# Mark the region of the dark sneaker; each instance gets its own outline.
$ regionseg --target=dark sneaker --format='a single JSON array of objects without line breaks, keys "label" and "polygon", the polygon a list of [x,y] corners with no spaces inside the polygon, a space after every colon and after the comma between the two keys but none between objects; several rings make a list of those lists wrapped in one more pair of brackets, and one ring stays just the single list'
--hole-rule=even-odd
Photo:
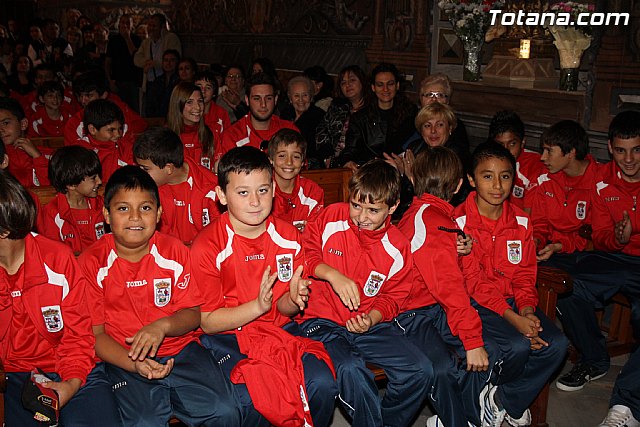
[{"label": "dark sneaker", "polygon": [[586,383],[599,379],[606,375],[607,371],[598,369],[588,364],[576,363],[570,371],[559,378],[556,383],[557,388],[564,391],[574,391],[581,390]]}]

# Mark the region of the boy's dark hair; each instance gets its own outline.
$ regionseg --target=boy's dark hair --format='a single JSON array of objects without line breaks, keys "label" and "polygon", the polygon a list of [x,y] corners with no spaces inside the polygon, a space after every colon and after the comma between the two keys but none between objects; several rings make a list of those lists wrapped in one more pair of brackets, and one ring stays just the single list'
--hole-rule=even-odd
[{"label": "boy's dark hair", "polygon": [[92,101],[85,107],[83,120],[85,131],[88,134],[88,126],[93,125],[98,130],[103,127],[116,121],[118,121],[123,127],[125,123],[123,111],[116,104],[111,101],[104,99],[97,99]]},{"label": "boy's dark hair", "polygon": [[267,155],[257,148],[248,146],[242,146],[233,148],[223,155],[218,164],[218,183],[224,193],[229,180],[229,174],[234,172],[240,174],[240,173],[249,174],[254,171],[259,171],[264,170],[268,171],[271,180],[272,175],[272,166]]},{"label": "boy's dark hair", "polygon": [[102,174],[102,167],[98,155],[92,150],[76,145],[72,145],[57,149],[49,161],[48,170],[49,181],[56,191],[63,194],[67,194],[67,186],[78,185],[87,177]]},{"label": "boy's dark hair", "polygon": [[458,155],[450,149],[442,146],[430,147],[418,154],[413,165],[413,185],[417,196],[427,193],[446,201],[450,201],[453,197],[463,176],[463,165]]},{"label": "boy's dark hair", "polygon": [[179,168],[183,166],[184,162],[184,146],[179,136],[169,128],[157,126],[149,128],[137,136],[133,148],[134,157],[143,160],[149,160],[159,168],[163,168],[170,163]]},{"label": "boy's dark hair", "polygon": [[26,117],[23,109],[19,102],[16,99],[8,97],[2,97],[0,100],[0,110],[6,110],[16,117],[18,121],[22,120]]},{"label": "boy's dark hair", "polygon": [[627,139],[634,138],[640,136],[640,112],[636,111],[623,111],[625,112],[618,113],[612,120],[609,127],[608,136],[609,141],[612,142],[614,138]]},{"label": "boy's dark hair", "polygon": [[158,187],[155,182],[148,173],[136,166],[131,165],[127,165],[116,170],[111,176],[106,184],[104,196],[104,206],[109,212],[111,200],[120,189],[125,191],[136,190],[146,191],[150,193],[160,208],[160,199]]},{"label": "boy's dark hair", "polygon": [[583,160],[589,152],[589,143],[588,136],[584,128],[577,122],[570,120],[564,120],[554,124],[545,130],[541,138],[541,144],[549,146],[559,146],[564,156],[575,148],[575,156],[577,160]]},{"label": "boy's dark hair", "polygon": [[35,225],[37,213],[35,203],[32,197],[24,187],[6,170],[0,170],[0,235],[7,233],[7,238],[11,240],[19,240],[25,238]]},{"label": "boy's dark hair", "polygon": [[294,144],[298,145],[302,152],[303,159],[306,157],[307,143],[305,138],[298,132],[294,130],[286,128],[283,128],[274,134],[270,140],[268,146],[268,152],[269,158],[274,159],[279,145],[283,143],[284,147]]},{"label": "boy's dark hair", "polygon": [[252,87],[259,85],[269,85],[273,88],[275,96],[276,85],[273,77],[266,73],[262,72],[251,75],[246,82],[246,93],[249,97]]},{"label": "boy's dark hair", "polygon": [[46,81],[37,89],[37,93],[39,97],[43,97],[47,94],[51,92],[56,92],[60,94],[60,96],[64,96],[64,88],[60,82],[56,81]]},{"label": "boy's dark hair", "polygon": [[503,110],[496,113],[492,119],[489,128],[489,138],[493,140],[499,135],[506,132],[512,132],[520,138],[521,141],[525,136],[525,126],[518,114],[512,110]]},{"label": "boy's dark hair", "polygon": [[509,161],[513,173],[515,173],[516,167],[516,160],[509,150],[502,145],[490,139],[485,142],[478,145],[473,152],[472,156],[471,175],[474,176],[477,166],[483,161],[491,158],[504,159]]},{"label": "boy's dark hair", "polygon": [[397,169],[387,163],[382,159],[375,159],[369,161],[360,167],[354,174],[349,182],[349,188],[350,198],[362,203],[373,203],[384,202],[387,206],[392,207],[398,202],[400,195],[400,175]]},{"label": "boy's dark hair", "polygon": [[211,83],[213,87],[213,99],[216,99],[217,97],[219,87],[217,79],[215,75],[212,71],[208,70],[202,71],[197,71],[195,75],[194,82],[201,80]]},{"label": "boy's dark hair", "polygon": [[82,93],[87,93],[95,90],[100,96],[109,91],[109,86],[104,71],[96,69],[92,69],[79,75],[73,80],[72,85],[73,92],[76,96]]}]

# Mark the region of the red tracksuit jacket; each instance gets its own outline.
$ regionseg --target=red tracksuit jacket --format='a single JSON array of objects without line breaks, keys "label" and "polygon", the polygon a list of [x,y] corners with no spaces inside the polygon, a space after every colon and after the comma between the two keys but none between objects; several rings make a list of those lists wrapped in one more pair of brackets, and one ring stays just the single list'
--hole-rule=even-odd
[{"label": "red tracksuit jacket", "polygon": [[[202,152],[203,147],[198,134],[197,126],[184,125],[183,131],[180,136],[184,149],[184,158],[189,160],[211,171],[214,166],[214,161]],[[216,136],[214,133],[214,149],[216,146],[215,140]]]},{"label": "red tracksuit jacket", "polygon": [[79,253],[101,238],[105,233],[105,224],[103,214],[103,197],[87,198],[89,209],[71,209],[65,194],[58,193],[53,199],[38,212],[37,228],[40,233],[53,240],[61,241],[71,248],[74,253]]},{"label": "red tracksuit jacket", "polygon": [[271,117],[270,128],[267,130],[255,130],[250,119],[249,114],[234,123],[223,132],[220,157],[233,148],[248,145],[259,149],[262,141],[269,141],[274,134],[281,129],[286,128],[292,129],[298,131],[297,127],[291,122],[280,118],[274,115]]},{"label": "red tracksuit jacket", "polygon": [[17,149],[12,145],[5,145],[6,154],[9,158],[8,170],[24,187],[41,186],[49,185],[48,174],[48,162],[53,150],[45,147],[37,147],[41,153],[41,157],[33,158],[27,154],[23,149]]},{"label": "red tracksuit jacket", "polygon": [[289,283],[297,267],[305,264],[305,258],[300,241],[299,233],[295,227],[270,215],[266,221],[266,231],[256,239],[249,239],[235,234],[227,211],[214,222],[200,232],[191,247],[194,278],[201,286],[204,297],[204,302],[201,307],[201,312],[211,312],[223,307],[234,307],[258,298],[262,276],[267,266],[271,266],[271,273],[278,272],[278,279],[273,287],[273,305],[272,310],[253,321],[271,323],[277,326],[282,326],[291,320],[279,312],[275,302],[285,293],[289,291]]},{"label": "red tracksuit jacket", "polygon": [[229,115],[226,110],[212,101],[210,105],[209,112],[205,114],[204,119],[205,119],[205,123],[214,134],[214,139],[217,141],[221,141],[221,136],[223,132],[231,126]]},{"label": "red tracksuit jacket", "polygon": [[540,159],[540,154],[533,152],[523,150],[517,159],[516,164],[516,172],[514,178],[514,183],[511,195],[509,199],[511,203],[522,209],[531,207],[532,199],[532,193],[538,184],[538,177],[547,171]]},{"label": "red tracksuit jacket", "polygon": [[198,233],[221,214],[214,188],[218,185],[217,177],[211,172],[200,167],[191,160],[184,160],[189,167],[189,174],[186,182],[174,185],[165,184],[159,187],[160,199],[163,210],[159,229],[164,233],[171,235],[186,243],[190,244]]},{"label": "red tracksuit jacket", "polygon": [[4,269],[0,267],[0,356],[7,372],[28,372],[37,367],[45,371],[58,373],[63,379],[80,378],[83,384],[94,365],[94,348],[95,342],[85,297],[85,287],[75,259],[69,248],[59,242],[55,242],[32,232],[25,237],[25,257],[24,262],[17,274],[11,279]]},{"label": "red tracksuit jacket", "polygon": [[459,337],[467,351],[484,345],[482,337],[482,325],[478,313],[470,304],[470,298],[467,292],[456,249],[457,234],[437,229],[441,226],[450,229],[458,228],[453,216],[454,208],[447,202],[429,194],[423,194],[420,198],[416,197],[398,225],[401,232],[410,240],[414,263],[413,288],[401,311],[405,311],[440,304],[446,313],[449,326],[453,334]]},{"label": "red tracksuit jacket", "polygon": [[[325,263],[356,282],[360,290],[360,306],[357,312],[368,313],[374,309],[382,313],[382,321],[391,321],[399,312],[411,290],[413,275],[413,262],[409,243],[405,236],[387,219],[385,227],[377,231],[361,230],[349,218],[349,205],[345,203],[334,203],[324,208],[314,222],[307,223],[303,237],[304,244],[307,255],[308,273],[312,276],[319,263]],[[312,294],[307,308],[301,321],[316,318],[328,319],[340,325],[345,325],[347,320],[355,316],[342,302],[329,283],[312,278]]]},{"label": "red tracksuit jacket", "polygon": [[133,138],[130,133],[120,138],[116,144],[110,141],[99,141],[95,139],[90,135],[85,136],[70,143],[65,139],[65,145],[78,145],[95,151],[98,155],[102,168],[102,181],[106,183],[115,170],[125,165],[134,164],[133,153]]},{"label": "red tracksuit jacket", "polygon": [[321,187],[311,180],[298,175],[296,178],[293,191],[289,194],[281,191],[276,182],[276,186],[272,211],[273,216],[277,217],[294,225],[299,229],[304,228],[305,223],[315,219],[324,205],[324,192]]},{"label": "red tracksuit jacket", "polygon": [[455,209],[456,220],[460,228],[473,238],[473,249],[469,255],[462,257],[463,271],[469,293],[476,302],[502,316],[509,307],[505,299],[514,298],[518,309],[526,306],[537,307],[538,295],[535,285],[537,270],[536,255],[530,218],[520,209],[505,200],[502,215],[496,222],[494,230],[490,230],[479,213],[475,199],[476,193],[472,192],[464,202]]},{"label": "red tracksuit jacket", "polygon": [[533,223],[534,238],[540,240],[539,250],[549,242],[562,244],[562,253],[570,253],[587,249],[587,240],[578,235],[580,228],[586,224],[591,224],[591,196],[597,180],[599,166],[590,155],[586,157],[591,161],[584,174],[578,177],[569,177],[563,171],[552,174],[545,173],[538,178],[538,187],[534,192],[532,202],[531,219]]},{"label": "red tracksuit jacket", "polygon": [[61,114],[59,120],[54,120],[49,117],[44,106],[45,105],[38,105],[35,112],[29,117],[30,124],[28,133],[29,137],[62,137],[65,125],[72,116],[70,108],[65,106],[65,102],[60,106]]},{"label": "red tracksuit jacket", "polygon": [[[601,167],[601,180],[596,184],[595,193],[592,197],[593,204],[592,213],[593,230],[592,237],[595,249],[612,252],[621,252],[629,255],[640,256],[640,184],[628,182],[621,178],[621,173],[617,164],[612,161]],[[614,233],[614,225],[623,219],[623,211],[627,211],[631,221],[632,229],[630,241],[624,245],[619,244],[616,240]]]},{"label": "red tracksuit jacket", "polygon": [[[134,336],[141,328],[161,318],[170,316],[182,309],[200,306],[201,298],[197,284],[191,280],[190,256],[188,248],[175,238],[156,232],[149,241],[150,253],[146,255],[136,264],[118,257],[113,236],[110,232],[81,254],[79,262],[83,275],[88,282],[87,291],[87,300],[91,310],[92,325],[104,325],[105,332],[125,348],[130,348],[124,338]],[[178,354],[186,345],[198,339],[194,331],[175,337],[165,337],[158,351],[158,357],[172,356]]]}]

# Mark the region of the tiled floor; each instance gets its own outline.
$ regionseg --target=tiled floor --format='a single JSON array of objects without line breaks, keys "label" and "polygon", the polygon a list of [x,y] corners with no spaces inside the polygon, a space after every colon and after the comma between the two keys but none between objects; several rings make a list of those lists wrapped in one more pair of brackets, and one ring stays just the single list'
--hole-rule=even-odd
[{"label": "tiled floor", "polygon": [[[574,392],[564,392],[551,385],[547,420],[550,427],[596,427],[607,414],[610,395],[617,375],[629,356],[622,356],[613,359],[611,368],[606,376],[599,380],[589,384],[582,390]],[[349,424],[339,410],[335,410],[332,427],[349,427]],[[424,427],[427,419],[431,414],[429,409],[425,408],[412,427]],[[571,363],[567,362],[564,368],[563,373],[570,369]],[[507,427],[507,422],[502,425]]]}]

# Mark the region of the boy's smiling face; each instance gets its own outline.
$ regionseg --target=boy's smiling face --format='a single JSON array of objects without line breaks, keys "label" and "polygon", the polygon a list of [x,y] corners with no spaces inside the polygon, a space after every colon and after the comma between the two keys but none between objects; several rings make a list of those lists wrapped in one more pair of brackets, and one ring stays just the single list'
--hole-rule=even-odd
[{"label": "boy's smiling face", "polygon": [[304,159],[304,155],[298,143],[286,145],[282,143],[277,146],[275,155],[272,161],[275,174],[282,180],[293,180],[300,173]]},{"label": "boy's smiling face", "polygon": [[349,203],[349,215],[352,223],[359,227],[360,229],[374,231],[385,227],[387,217],[395,211],[398,205],[397,202],[394,206],[390,207],[384,202],[380,201],[375,203],[363,202],[358,201],[358,197],[352,196]]},{"label": "boy's smiling face", "polygon": [[60,108],[63,98],[62,93],[55,91],[48,92],[40,97],[40,101],[48,108],[52,110],[57,110]]},{"label": "boy's smiling face", "polygon": [[95,140],[103,142],[110,141],[116,143],[122,136],[123,132],[122,128],[122,124],[118,121],[114,121],[98,129],[93,125],[88,125],[88,129],[90,134]]},{"label": "boy's smiling face", "polygon": [[15,115],[8,110],[0,110],[0,137],[5,145],[12,145],[18,138],[22,137],[23,132],[27,129],[28,121],[26,118],[20,121],[19,121]]},{"label": "boy's smiling face", "polygon": [[640,136],[635,136],[637,137],[625,139],[614,137],[612,141],[609,141],[609,150],[612,156],[613,160],[619,167],[622,173],[622,178],[628,182],[636,182],[640,181]]},{"label": "boy's smiling face", "polygon": [[149,191],[138,189],[127,190],[121,189],[115,193],[110,202],[109,210],[103,208],[103,212],[106,222],[110,225],[117,246],[130,251],[148,248],[148,242],[155,232],[157,224],[160,220],[162,210],[153,196]]},{"label": "boy's smiling face", "polygon": [[477,194],[476,201],[481,215],[485,208],[497,207],[503,203],[510,195],[513,182],[514,173],[511,162],[505,158],[489,157],[480,161],[474,171],[473,176],[468,176],[471,185],[476,189]]},{"label": "boy's smiling face", "polygon": [[228,182],[224,193],[220,187],[216,187],[216,192],[222,204],[227,206],[230,219],[234,229],[242,235],[242,231],[249,231],[261,227],[271,211],[273,200],[274,183],[268,170],[255,170],[248,174],[244,173],[230,172],[228,175]]},{"label": "boy's smiling face", "polygon": [[99,188],[102,183],[101,179],[98,174],[91,176],[87,176],[76,186],[74,186],[76,191],[81,195],[85,197],[89,197],[93,198],[97,197]]}]

